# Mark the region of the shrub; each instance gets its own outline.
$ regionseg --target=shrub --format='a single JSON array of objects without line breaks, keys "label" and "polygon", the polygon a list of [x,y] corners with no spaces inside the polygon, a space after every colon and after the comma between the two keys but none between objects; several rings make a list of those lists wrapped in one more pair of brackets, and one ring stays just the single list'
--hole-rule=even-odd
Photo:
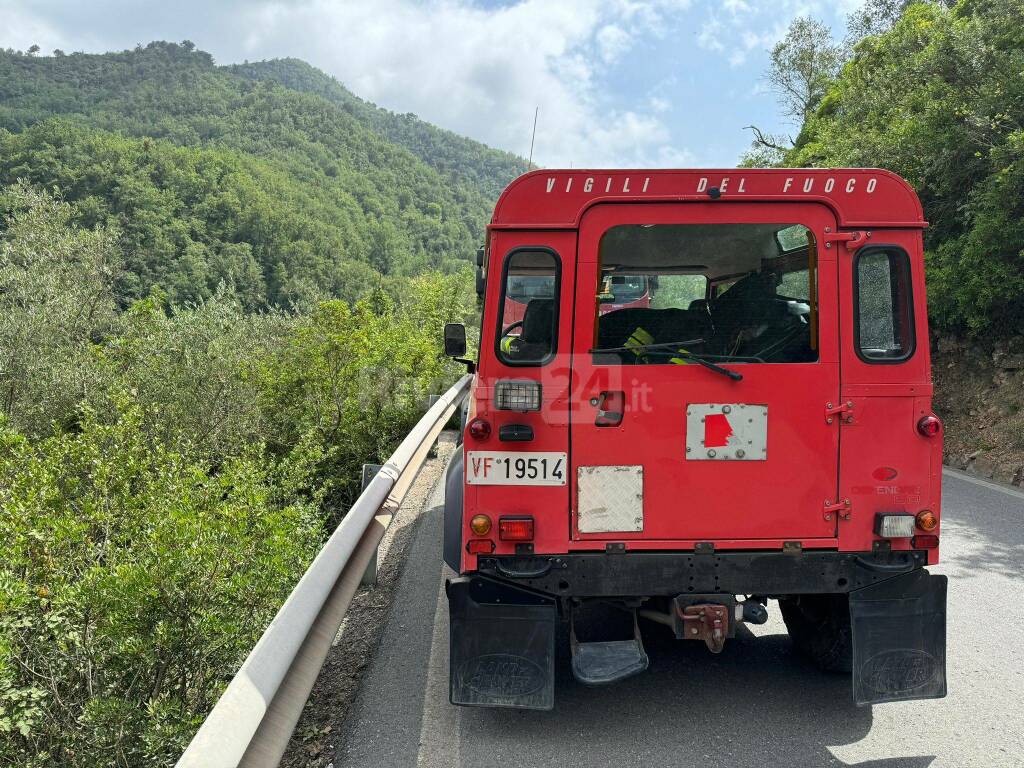
[{"label": "shrub", "polygon": [[27,766],[123,766],[172,764],[313,554],[321,536],[316,502],[292,499],[290,491],[305,480],[302,460],[272,465],[260,456],[259,447],[224,462],[216,471],[144,436],[142,411],[126,401],[114,424],[100,424],[93,413],[83,413],[81,433],[56,435],[34,443],[5,426],[0,435],[0,575],[0,754]]}]

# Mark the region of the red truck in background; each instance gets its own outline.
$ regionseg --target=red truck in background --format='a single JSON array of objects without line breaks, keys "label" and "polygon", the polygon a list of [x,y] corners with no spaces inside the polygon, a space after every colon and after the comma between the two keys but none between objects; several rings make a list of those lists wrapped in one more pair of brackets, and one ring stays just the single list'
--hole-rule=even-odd
[{"label": "red truck in background", "polygon": [[[926,570],[939,558],[942,427],[932,411],[920,202],[908,183],[883,169],[536,171],[514,180],[498,201],[478,263],[483,308],[480,343],[462,437],[446,477],[444,559],[456,575],[446,583],[450,612],[450,698],[454,704],[545,709],[553,707],[556,625],[567,621],[573,674],[587,685],[611,683],[647,669],[639,621],[649,621],[718,653],[743,622],[763,623],[775,599],[796,649],[827,670],[850,673],[855,701],[864,704],[945,696],[945,579]],[[631,620],[627,636],[578,640],[575,618],[595,602],[620,607]],[[466,329],[454,323],[446,328],[446,352],[462,359]]]},{"label": "red truck in background", "polygon": [[[645,308],[650,306],[650,296],[649,279],[644,275],[609,275],[604,279],[599,296],[601,314],[628,308]],[[503,320],[504,326],[508,328],[523,320],[527,306],[533,298],[552,298],[550,292],[552,285],[548,279],[528,276],[512,276],[507,287]]]}]

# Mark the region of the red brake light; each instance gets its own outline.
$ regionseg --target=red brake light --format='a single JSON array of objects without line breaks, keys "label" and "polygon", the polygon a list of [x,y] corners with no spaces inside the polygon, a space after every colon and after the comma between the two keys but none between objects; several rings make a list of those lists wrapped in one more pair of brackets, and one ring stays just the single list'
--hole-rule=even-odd
[{"label": "red brake light", "polygon": [[920,434],[926,437],[936,437],[941,431],[942,426],[940,420],[933,415],[923,416],[918,422],[917,427]]},{"label": "red brake light", "polygon": [[470,436],[477,440],[485,440],[491,435],[491,426],[489,422],[481,418],[474,418],[468,425]]},{"label": "red brake light", "polygon": [[938,547],[939,543],[939,537],[935,535],[919,535],[912,537],[912,547],[916,549],[933,549]]},{"label": "red brake light", "polygon": [[499,519],[499,538],[504,541],[531,541],[534,537],[534,520],[530,517],[503,517]]},{"label": "red brake light", "polygon": [[472,539],[467,542],[466,548],[468,553],[473,554],[491,554],[495,548],[494,542],[488,539]]}]

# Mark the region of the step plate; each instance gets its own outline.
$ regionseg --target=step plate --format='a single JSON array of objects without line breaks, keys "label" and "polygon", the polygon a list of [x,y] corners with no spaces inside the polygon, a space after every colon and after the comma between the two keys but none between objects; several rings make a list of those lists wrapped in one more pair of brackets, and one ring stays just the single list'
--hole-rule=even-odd
[{"label": "step plate", "polygon": [[572,668],[575,678],[580,682],[587,685],[601,685],[614,683],[645,671],[649,665],[648,657],[640,641],[633,640],[578,643],[575,647],[572,660]]}]

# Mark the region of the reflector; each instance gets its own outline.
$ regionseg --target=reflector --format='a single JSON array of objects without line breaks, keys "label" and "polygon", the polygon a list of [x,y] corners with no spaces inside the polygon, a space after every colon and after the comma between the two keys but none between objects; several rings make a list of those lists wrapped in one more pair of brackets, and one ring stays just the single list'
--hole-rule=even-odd
[{"label": "reflector", "polygon": [[474,539],[468,541],[466,546],[467,550],[470,554],[489,554],[493,552],[495,548],[494,542],[488,539]]},{"label": "reflector", "polygon": [[929,415],[921,418],[918,423],[917,428],[921,435],[928,437],[935,437],[941,432],[941,421],[933,415]]},{"label": "reflector", "polygon": [[939,538],[935,535],[918,535],[913,537],[912,542],[912,546],[916,549],[930,549],[937,548],[939,544]]},{"label": "reflector", "polygon": [[474,418],[469,424],[469,432],[472,437],[477,440],[485,440],[491,435],[491,426],[489,422],[481,418]]}]

